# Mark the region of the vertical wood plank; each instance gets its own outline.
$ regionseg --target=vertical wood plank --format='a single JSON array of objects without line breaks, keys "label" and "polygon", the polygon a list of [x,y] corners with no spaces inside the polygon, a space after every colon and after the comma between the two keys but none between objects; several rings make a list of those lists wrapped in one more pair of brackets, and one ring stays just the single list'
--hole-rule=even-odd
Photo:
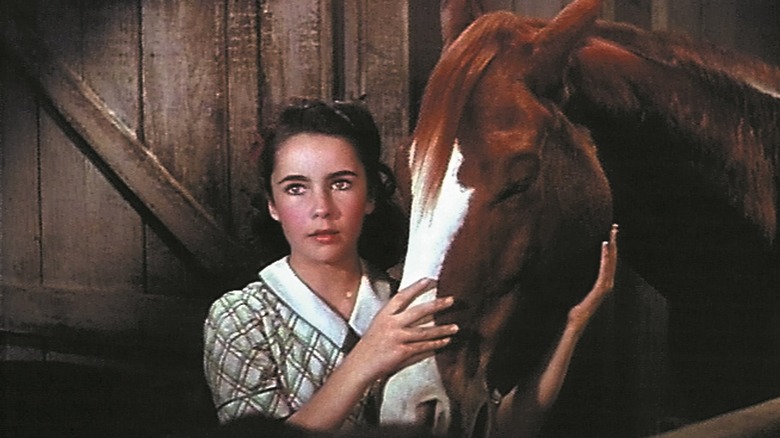
[{"label": "vertical wood plank", "polygon": [[67,64],[76,72],[81,74],[81,31],[80,18],[81,0],[35,0],[35,17],[38,33],[46,46],[51,48],[53,53],[63,62]]},{"label": "vertical wood plank", "polygon": [[[132,246],[141,240],[136,220],[135,226],[126,231],[119,226],[128,218],[132,218],[134,213],[95,166],[82,155],[74,141],[50,115],[42,112],[40,129],[41,149],[41,180],[43,284],[51,287],[82,288],[108,287],[119,290],[135,289],[141,282],[140,271],[127,265],[128,252],[135,255]],[[126,247],[122,240],[126,240],[131,244]]]},{"label": "vertical wood plank", "polygon": [[[81,10],[82,38],[82,50],[81,68],[84,79],[118,117],[134,132],[138,127],[138,101],[139,25],[136,1],[129,1],[94,0]],[[102,288],[117,287],[142,291],[144,270],[143,225],[140,216],[124,200],[116,187],[107,184],[95,174],[91,174],[90,200],[86,201],[93,204],[99,215],[94,223],[97,230],[89,230],[87,239],[101,239],[102,243],[95,242],[94,247],[114,261],[103,261],[103,265],[110,263],[111,267],[101,269],[105,276],[97,286]]]},{"label": "vertical wood plank", "polygon": [[669,29],[669,9],[670,7],[669,0],[651,0],[651,30],[656,31],[665,31]]},{"label": "vertical wood plank", "polygon": [[261,92],[262,98],[262,116],[263,124],[269,124],[280,107],[292,97],[316,97],[328,99],[333,95],[331,4],[331,0],[300,0],[293,2],[286,0],[267,0],[262,3],[261,26],[261,65],[263,81]]},{"label": "vertical wood plank", "polygon": [[534,0],[517,0],[514,6],[515,12],[526,16],[547,19],[552,18],[571,1],[567,0],[543,1]]},{"label": "vertical wood plank", "polygon": [[[61,122],[42,112],[40,129],[41,151],[41,211],[43,284],[57,287],[110,288],[121,290],[137,289],[142,282],[140,221],[137,215],[101,172],[79,149],[80,140]],[[85,41],[97,39],[134,46],[133,31],[129,30],[130,37],[120,33],[109,35],[107,27],[98,35],[92,34],[94,21],[82,15],[82,4],[77,1],[60,0],[39,4],[39,29],[45,42],[59,54],[61,60],[83,76],[96,77],[107,69],[120,75],[122,65],[114,65],[113,60],[92,58],[106,53],[90,53],[85,57]],[[133,114],[131,97],[130,110],[125,114]]]},{"label": "vertical wood plank", "polygon": [[[208,211],[224,224],[229,223],[228,164],[226,138],[227,110],[225,60],[225,1],[210,2],[208,6],[187,2],[170,2],[163,0],[142,0],[142,74],[143,136],[148,146],[175,178],[183,184]],[[198,287],[198,282],[188,281],[187,268],[177,254],[169,250],[152,228],[147,228],[147,292],[159,294],[178,294]]]},{"label": "vertical wood plank", "polygon": [[780,3],[776,0],[754,0],[750,2],[738,2],[734,16],[736,21],[735,40],[733,46],[737,49],[760,57],[773,65],[780,66],[780,27],[777,23],[780,16]]},{"label": "vertical wood plank", "polygon": [[600,14],[600,18],[609,21],[615,21],[615,6],[616,0],[605,0],[602,2],[602,6]]},{"label": "vertical wood plank", "polygon": [[676,32],[684,33],[695,39],[700,39],[702,35],[702,0],[692,0],[684,2],[671,2],[669,6],[670,11],[669,30]]},{"label": "vertical wood plank", "polygon": [[2,201],[1,220],[0,262],[2,266],[0,273],[4,284],[38,284],[40,280],[39,186],[37,118],[37,103],[27,87],[20,79],[19,73],[5,64],[2,68],[3,78],[2,148],[0,152],[2,158],[2,180],[0,184]]},{"label": "vertical wood plank", "polygon": [[409,28],[410,96],[409,106],[410,116],[410,130],[414,129],[418,116],[422,98],[429,76],[440,56],[442,46],[440,26],[440,9],[437,2],[428,2],[410,1],[409,6],[409,16],[410,24]]},{"label": "vertical wood plank", "polygon": [[410,95],[409,82],[409,10],[408,1],[386,0],[362,1],[362,6],[345,17],[345,28],[359,29],[358,48],[351,48],[360,56],[358,77],[347,79],[345,89],[346,95],[356,97],[366,93],[366,103],[376,119],[384,145],[383,158],[387,163],[392,163],[398,145],[409,136],[409,99]]},{"label": "vertical wood plank", "polygon": [[[84,236],[84,232],[91,226],[88,215],[88,200],[87,173],[97,171],[82,156],[73,142],[42,107],[39,114],[41,216],[42,284],[57,287],[77,287],[83,284],[89,284],[91,275],[83,270],[86,264],[84,259],[92,252]],[[80,74],[81,70],[80,2],[72,0],[54,0],[50,2],[39,0],[37,4],[37,25],[44,44],[52,49],[61,61]]]},{"label": "vertical wood plank", "polygon": [[486,8],[490,10],[508,10],[523,15],[528,11],[532,9],[528,6],[535,2],[527,0],[492,0],[486,3]]},{"label": "vertical wood plank", "polygon": [[82,61],[84,78],[89,85],[101,98],[120,120],[124,122],[131,131],[137,131],[139,123],[139,78],[138,71],[140,52],[138,6],[137,0],[119,2],[112,0],[90,0],[88,7],[83,8],[81,18],[83,28]]},{"label": "vertical wood plank", "polygon": [[615,9],[615,20],[634,24],[645,29],[650,29],[651,25],[651,0],[634,0],[636,1],[624,2],[616,2]]},{"label": "vertical wood plank", "polygon": [[154,295],[177,296],[196,296],[204,292],[198,288],[197,276],[192,276],[191,267],[172,250],[164,239],[150,227],[147,226],[145,235],[145,255],[147,262],[147,266],[144,279],[146,292]]},{"label": "vertical wood plank", "polygon": [[230,184],[232,229],[238,240],[250,246],[252,239],[251,221],[253,209],[250,201],[260,190],[255,163],[253,157],[252,143],[255,139],[254,135],[260,123],[259,80],[258,62],[259,36],[259,14],[258,3],[254,0],[235,0],[228,2],[227,25],[227,56],[229,112],[228,139],[230,150]]},{"label": "vertical wood plank", "polygon": [[180,182],[219,220],[225,220],[227,179],[225,135],[227,105],[225,80],[224,1],[209,2],[209,7],[189,2],[172,2],[161,0],[143,0],[142,4],[143,36],[143,81],[144,137],[149,147],[174,176]]},{"label": "vertical wood plank", "polygon": [[736,33],[736,21],[737,3],[745,3],[735,0],[721,0],[716,2],[710,1],[704,1],[702,5],[702,39],[721,45],[729,47],[735,47],[738,36]]}]

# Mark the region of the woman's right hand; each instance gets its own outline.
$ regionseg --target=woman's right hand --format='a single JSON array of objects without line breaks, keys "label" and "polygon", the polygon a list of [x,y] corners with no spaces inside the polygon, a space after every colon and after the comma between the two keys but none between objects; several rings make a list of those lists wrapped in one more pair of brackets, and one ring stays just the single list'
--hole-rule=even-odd
[{"label": "woman's right hand", "polygon": [[436,350],[449,344],[453,335],[457,333],[459,327],[455,324],[437,326],[432,323],[434,314],[449,308],[454,302],[453,297],[441,297],[421,304],[412,304],[416,298],[436,288],[436,282],[429,279],[422,279],[401,290],[378,312],[367,331],[349,355],[351,359],[361,364],[363,369],[369,373],[371,379],[383,378],[399,370],[434,354]]}]

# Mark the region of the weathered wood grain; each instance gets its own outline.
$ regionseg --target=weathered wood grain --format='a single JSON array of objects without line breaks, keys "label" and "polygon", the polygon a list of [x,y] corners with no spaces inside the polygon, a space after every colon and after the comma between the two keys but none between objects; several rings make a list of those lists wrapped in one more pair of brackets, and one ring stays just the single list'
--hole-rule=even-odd
[{"label": "weathered wood grain", "polygon": [[346,2],[345,20],[345,51],[348,61],[350,56],[354,59],[350,68],[346,70],[356,77],[345,77],[345,85],[346,96],[354,98],[366,94],[365,101],[377,121],[384,144],[383,159],[390,164],[394,161],[395,151],[399,144],[408,137],[410,128],[409,103],[409,8],[407,1],[387,0]]},{"label": "weathered wood grain", "polygon": [[144,294],[114,289],[55,288],[32,285],[15,286],[1,285],[2,293],[5,298],[3,311],[6,316],[5,330],[18,333],[33,333],[54,338],[78,339],[87,338],[90,342],[122,345],[126,347],[157,348],[164,346],[171,354],[182,353],[192,353],[200,347],[202,324],[208,305],[207,301]]},{"label": "weathered wood grain", "polygon": [[230,192],[231,228],[238,240],[248,246],[252,246],[253,234],[251,224],[251,220],[254,209],[251,205],[252,199],[260,190],[255,159],[256,152],[252,143],[256,140],[255,134],[260,126],[260,85],[258,52],[259,48],[259,12],[258,3],[253,0],[237,0],[228,2],[228,8],[226,18],[227,43],[228,129],[228,141],[230,160]]},{"label": "weathered wood grain", "polygon": [[[145,144],[161,163],[198,201],[218,223],[221,228],[226,229],[229,214],[228,149],[226,142],[227,100],[224,30],[225,1],[218,1],[205,4],[151,0],[141,2],[143,27],[142,92]],[[147,239],[148,272],[151,277],[173,276],[184,269],[167,268],[180,262],[177,254],[167,251],[167,246],[155,249],[158,239]],[[172,293],[167,288],[159,289],[160,283],[148,281],[148,290],[153,293]],[[187,285],[185,278],[172,278],[172,284]]]},{"label": "weathered wood grain", "polygon": [[[41,217],[42,278],[45,285],[67,287],[83,286],[90,287],[130,287],[139,283],[140,259],[136,258],[134,264],[127,253],[134,243],[137,248],[140,234],[132,235],[132,229],[121,229],[127,218],[132,218],[133,212],[90,161],[84,159],[71,138],[66,135],[60,126],[49,114],[42,112],[40,121]],[[134,230],[140,230],[136,216]]]},{"label": "weathered wood grain", "polygon": [[[140,217],[102,173],[76,146],[80,139],[70,138],[49,117],[43,117],[41,131],[42,152],[41,157],[43,212],[44,284],[58,284],[79,285],[98,288],[141,289],[143,269],[142,227]],[[137,121],[137,87],[132,86],[138,55],[137,28],[133,6],[122,9],[120,5],[103,2],[95,2],[91,8],[77,9],[65,15],[68,19],[58,19],[64,6],[59,2],[48,2],[39,6],[39,16],[43,21],[40,33],[50,46],[62,32],[74,35],[71,48],[61,55],[61,61],[73,67],[110,106],[113,113],[125,121]],[[110,24],[121,19],[122,26]]]},{"label": "weathered wood grain", "polygon": [[38,39],[37,35],[9,20],[8,35],[4,40],[6,50],[14,56],[13,61],[23,65],[25,70],[36,76],[39,86],[66,120],[100,159],[105,163],[139,200],[181,243],[208,272],[215,273],[229,272],[234,263],[233,255],[242,251],[207,210],[183,187],[148,149],[144,146],[127,126],[115,117],[99,96],[90,88],[67,66],[56,61],[51,53]]},{"label": "weathered wood grain", "polygon": [[[547,19],[554,17],[564,7],[572,0],[559,0],[542,2],[529,0],[516,0],[512,1],[508,0],[498,0],[498,3],[514,3],[514,10],[519,13],[528,16]],[[508,4],[504,9],[513,9]]]},{"label": "weathered wood grain", "polygon": [[279,108],[294,97],[315,97],[329,99],[333,94],[333,61],[332,56],[333,46],[331,12],[332,2],[328,0],[301,0],[293,2],[286,0],[267,0],[262,3],[260,60],[262,80],[261,94],[262,104],[262,121],[264,125],[270,124]]},{"label": "weathered wood grain", "polygon": [[206,7],[202,4],[156,0],[142,1],[143,43],[142,75],[143,83],[144,138],[146,145],[172,174],[220,223],[224,223],[227,201],[226,115],[227,111],[224,18],[225,1],[212,2]]},{"label": "weathered wood grain", "polygon": [[2,227],[0,239],[0,250],[3,282],[11,284],[37,284],[41,281],[40,262],[39,193],[37,115],[37,105],[35,99],[21,80],[17,71],[6,65],[1,68],[3,75],[3,83],[2,146],[0,153],[2,157],[2,204]]}]

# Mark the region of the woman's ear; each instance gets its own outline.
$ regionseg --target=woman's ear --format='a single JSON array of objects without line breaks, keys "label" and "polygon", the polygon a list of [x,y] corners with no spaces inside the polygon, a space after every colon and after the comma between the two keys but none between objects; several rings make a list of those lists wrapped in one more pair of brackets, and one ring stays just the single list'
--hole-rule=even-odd
[{"label": "woman's ear", "polygon": [[273,202],[274,201],[269,200],[267,203],[268,209],[270,215],[275,221],[279,222],[279,214]]},{"label": "woman's ear", "polygon": [[368,215],[372,213],[375,209],[375,201],[373,197],[370,197],[367,202],[365,208],[365,215]]}]

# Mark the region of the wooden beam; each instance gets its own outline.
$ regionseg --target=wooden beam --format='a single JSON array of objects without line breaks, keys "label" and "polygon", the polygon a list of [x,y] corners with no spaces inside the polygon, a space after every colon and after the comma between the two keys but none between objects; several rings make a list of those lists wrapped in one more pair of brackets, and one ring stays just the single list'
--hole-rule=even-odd
[{"label": "wooden beam", "polygon": [[8,56],[23,68],[58,112],[84,140],[90,152],[105,164],[126,187],[182,245],[193,256],[195,261],[210,273],[221,276],[239,270],[237,260],[245,260],[246,250],[240,246],[189,192],[180,184],[148,149],[138,139],[135,133],[122,122],[89,86],[65,64],[55,58],[35,33],[10,16],[5,22],[3,40],[4,49]]},{"label": "wooden beam", "polygon": [[123,345],[154,348],[164,346],[172,351],[192,353],[201,347],[202,325],[211,300],[197,300],[114,290],[54,288],[39,286],[1,285],[0,290],[0,300],[3,310],[0,322],[0,330],[20,334],[30,334],[64,340],[85,341],[110,345]]},{"label": "wooden beam", "polygon": [[766,438],[780,436],[780,397],[741,410],[737,410],[666,433],[656,436],[656,438]]}]

